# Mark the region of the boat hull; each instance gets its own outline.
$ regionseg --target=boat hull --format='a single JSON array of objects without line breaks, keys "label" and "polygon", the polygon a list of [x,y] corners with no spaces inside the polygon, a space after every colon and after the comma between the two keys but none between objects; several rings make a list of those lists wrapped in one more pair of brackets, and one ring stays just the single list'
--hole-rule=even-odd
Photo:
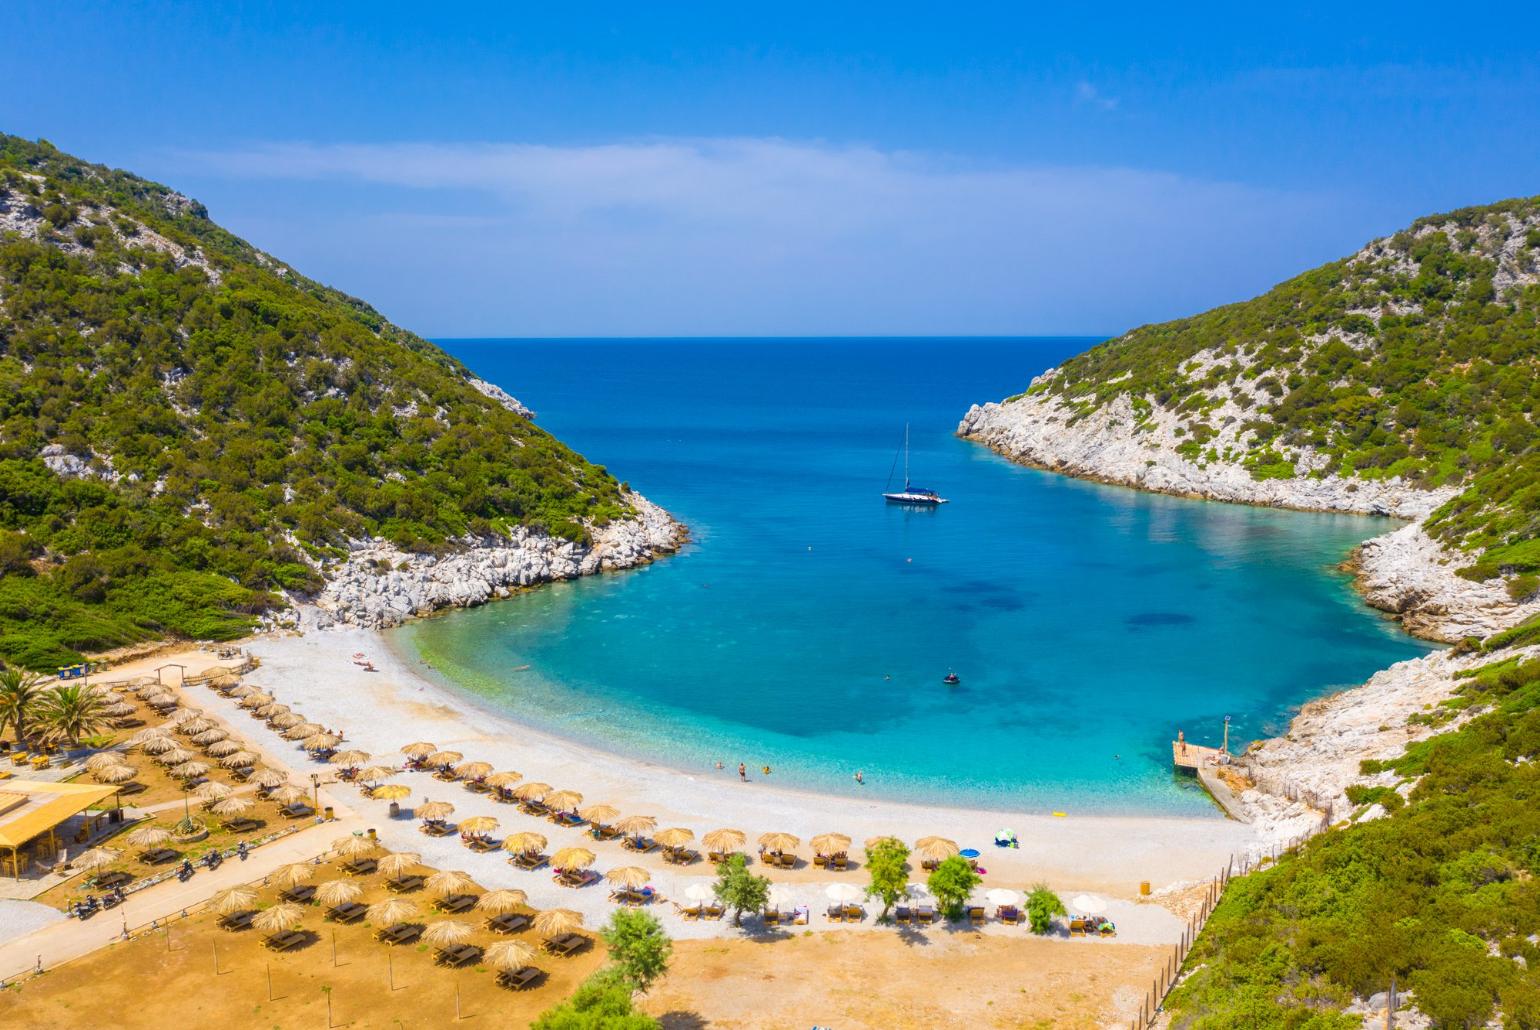
[{"label": "boat hull", "polygon": [[947,503],[946,499],[933,496],[903,493],[883,493],[884,498],[890,503],[915,505],[934,506]]}]

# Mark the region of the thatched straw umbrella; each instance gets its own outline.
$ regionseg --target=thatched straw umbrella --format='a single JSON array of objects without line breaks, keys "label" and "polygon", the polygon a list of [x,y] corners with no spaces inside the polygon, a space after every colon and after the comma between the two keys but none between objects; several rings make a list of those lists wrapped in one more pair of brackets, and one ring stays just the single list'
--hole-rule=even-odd
[{"label": "thatched straw umbrella", "polygon": [[117,862],[121,856],[120,852],[108,847],[95,847],[84,852],[75,858],[71,864],[75,868],[85,872],[91,872],[111,865]]},{"label": "thatched straw umbrella", "polygon": [[551,785],[543,782],[533,781],[521,784],[512,790],[512,795],[520,801],[525,802],[536,801],[542,798],[553,789]]},{"label": "thatched straw umbrella", "polygon": [[283,771],[264,766],[251,775],[250,781],[257,786],[267,789],[274,789],[288,782],[288,774]]},{"label": "thatched straw umbrella", "polygon": [[511,788],[523,778],[521,774],[515,771],[508,770],[495,772],[487,776],[485,782],[489,787],[500,790]]},{"label": "thatched straw umbrella", "polygon": [[919,839],[915,843],[914,852],[925,861],[932,862],[939,862],[958,854],[960,849],[956,843],[949,839],[937,836],[928,836]]},{"label": "thatched straw umbrella", "polygon": [[205,749],[220,742],[227,740],[230,736],[229,731],[216,726],[195,735],[191,738],[192,742]]},{"label": "thatched straw umbrella", "polygon": [[311,879],[316,871],[316,866],[310,862],[297,862],[280,867],[271,874],[273,880],[287,888],[292,888]]},{"label": "thatched straw umbrella", "polygon": [[213,674],[209,680],[209,686],[215,689],[221,689],[233,686],[239,682],[239,678],[235,674],[227,672]]},{"label": "thatched straw umbrella", "polygon": [[533,926],[536,932],[547,938],[555,937],[574,932],[582,927],[583,919],[581,913],[568,909],[548,909],[537,914],[533,920]]},{"label": "thatched straw umbrella", "polygon": [[[257,763],[260,756],[253,752],[238,749],[220,759],[220,765],[226,768],[233,769],[247,768]],[[283,782],[286,777],[282,774],[277,774],[278,781]],[[254,778],[253,779],[260,787],[261,783]]]},{"label": "thatched straw umbrella", "polygon": [[414,853],[391,853],[380,858],[377,865],[378,870],[388,878],[397,879],[405,875],[421,864],[421,855]]},{"label": "thatched straw umbrella", "polygon": [[372,788],[369,795],[375,799],[394,801],[398,801],[408,797],[412,793],[411,788],[403,784],[386,784]]},{"label": "thatched straw umbrella", "polygon": [[619,820],[614,824],[616,829],[625,834],[638,837],[650,832],[656,828],[657,821],[654,817],[645,815],[632,815]]},{"label": "thatched straw umbrella", "polygon": [[260,688],[252,684],[246,684],[239,687],[233,691],[231,696],[241,699],[248,697],[261,692]]},{"label": "thatched straw umbrella", "polygon": [[219,759],[244,751],[241,744],[234,740],[227,739],[214,742],[205,748],[205,753],[212,757]]},{"label": "thatched straw umbrella", "polygon": [[292,711],[291,707],[285,704],[276,702],[272,702],[254,709],[256,715],[265,719],[269,719],[275,716],[288,713]]},{"label": "thatched straw umbrella", "polygon": [[682,848],[694,840],[694,832],[686,828],[677,827],[660,830],[653,836],[657,842],[665,847],[672,849]]},{"label": "thatched straw umbrella", "polygon": [[366,916],[369,923],[378,926],[387,926],[402,922],[416,914],[418,906],[404,898],[393,897],[368,906]]},{"label": "thatched straw umbrella", "polygon": [[801,842],[800,838],[792,834],[781,832],[768,832],[758,837],[758,844],[764,850],[779,853],[789,851],[796,848]]},{"label": "thatched straw umbrella", "polygon": [[317,886],[315,897],[320,903],[328,907],[332,908],[355,901],[362,895],[362,888],[357,882],[342,880],[331,880]]},{"label": "thatched straw umbrella", "polygon": [[707,832],[702,838],[702,843],[710,852],[718,854],[729,854],[741,850],[745,847],[747,839],[746,834],[741,830],[730,828],[723,828]]},{"label": "thatched straw umbrella", "polygon": [[611,883],[621,887],[635,889],[646,885],[651,879],[650,873],[645,869],[633,866],[625,866],[611,869],[605,875],[606,879]]},{"label": "thatched straw umbrella", "polygon": [[428,891],[444,896],[449,896],[468,893],[479,886],[466,872],[455,870],[440,870],[427,877],[425,883]]},{"label": "thatched straw umbrella", "polygon": [[253,919],[252,924],[258,930],[265,933],[277,933],[291,930],[298,926],[303,919],[304,910],[299,904],[284,902],[258,913]]},{"label": "thatched straw umbrella", "polygon": [[237,703],[238,707],[245,709],[257,709],[273,701],[273,695],[260,691],[256,691],[241,698]]},{"label": "thatched straw umbrella", "polygon": [[181,721],[177,726],[176,732],[180,733],[186,736],[195,736],[215,728],[215,724],[210,720],[202,716]]},{"label": "thatched straw umbrella", "polygon": [[205,775],[210,769],[209,764],[199,761],[188,761],[171,769],[171,773],[179,779],[188,780]]},{"label": "thatched straw umbrella", "polygon": [[334,841],[331,850],[341,857],[348,859],[355,859],[374,851],[378,846],[375,842],[366,837],[359,835],[347,835]]},{"label": "thatched straw umbrella", "polygon": [[123,764],[125,760],[122,754],[116,751],[104,751],[92,755],[85,761],[84,768],[89,772],[93,773],[101,769]]},{"label": "thatched straw umbrella", "polygon": [[321,724],[310,722],[303,722],[284,730],[280,735],[285,739],[293,741],[300,741],[317,734],[324,734],[325,728]]},{"label": "thatched straw umbrella", "polygon": [[233,796],[209,805],[209,811],[222,818],[236,816],[255,807],[255,801],[249,797]]},{"label": "thatched straw umbrella", "polygon": [[355,749],[350,749],[337,752],[328,759],[328,763],[348,768],[358,768],[370,759],[370,753]]},{"label": "thatched straw umbrella", "polygon": [[206,803],[214,803],[225,799],[233,794],[233,789],[227,785],[216,781],[209,781],[199,786],[192,792],[192,796],[198,801]]},{"label": "thatched straw umbrella", "polygon": [[825,833],[812,838],[809,843],[816,855],[831,856],[848,852],[851,844],[851,838],[845,835],[837,833]]},{"label": "thatched straw umbrella", "polygon": [[390,766],[376,765],[361,769],[356,776],[357,781],[372,783],[387,779],[399,774],[400,770]]},{"label": "thatched straw umbrella", "polygon": [[137,746],[145,753],[154,756],[173,750],[179,749],[179,745],[175,739],[169,736],[161,735],[151,735],[138,742]]},{"label": "thatched straw umbrella", "polygon": [[581,793],[571,790],[559,790],[550,792],[542,798],[542,802],[553,811],[574,811],[581,803],[584,797]]},{"label": "thatched straw umbrella", "polygon": [[428,801],[415,807],[415,814],[426,821],[440,821],[446,819],[453,814],[455,808],[453,804],[445,801]]},{"label": "thatched straw umbrella", "polygon": [[514,940],[503,940],[492,943],[486,950],[483,956],[483,961],[493,968],[503,972],[515,973],[532,965],[536,957],[534,950],[524,943]]},{"label": "thatched straw umbrella", "polygon": [[[194,708],[184,708],[168,716],[168,721],[180,730],[185,725],[195,720],[206,719],[200,709]],[[175,700],[174,696],[167,691],[163,691],[166,697]]]},{"label": "thatched straw umbrella", "polygon": [[144,727],[129,739],[127,747],[138,747],[144,750],[146,745],[154,741],[167,741],[166,746],[175,746],[175,742],[171,739],[169,730],[164,726],[156,726]]},{"label": "thatched straw umbrella", "polygon": [[472,780],[485,777],[493,771],[491,764],[484,761],[468,761],[460,764],[453,770],[461,779]]},{"label": "thatched straw umbrella", "polygon": [[304,800],[310,795],[302,788],[289,782],[271,791],[269,798],[285,805]]},{"label": "thatched straw umbrella", "polygon": [[567,847],[556,852],[551,859],[551,864],[553,868],[565,870],[570,869],[585,869],[591,866],[596,859],[595,853],[585,848],[579,847]]},{"label": "thatched straw umbrella", "polygon": [[257,891],[246,885],[238,885],[216,893],[210,901],[210,906],[215,912],[225,915],[248,910],[256,903]]},{"label": "thatched straw umbrella", "polygon": [[338,736],[328,733],[318,733],[305,737],[301,742],[301,747],[308,751],[323,751],[334,747],[341,741]]},{"label": "thatched straw umbrella", "polygon": [[124,837],[126,843],[132,846],[142,848],[151,848],[160,846],[173,838],[170,831],[164,827],[152,824],[137,827]]},{"label": "thatched straw umbrella", "polygon": [[543,851],[547,845],[547,838],[543,835],[529,830],[508,835],[504,840],[503,845],[504,850],[516,854],[535,854]]},{"label": "thatched straw umbrella", "polygon": [[619,810],[610,805],[601,803],[588,806],[580,811],[579,815],[588,822],[597,826],[606,826],[619,816]]},{"label": "thatched straw umbrella", "polygon": [[474,930],[468,923],[458,920],[447,919],[436,921],[428,925],[421,937],[424,942],[437,948],[447,948],[466,943],[473,936]]},{"label": "thatched straw umbrella", "polygon": [[486,892],[478,898],[475,906],[477,910],[493,915],[505,914],[527,905],[527,896],[524,891],[513,889],[500,889]]},{"label": "thatched straw umbrella", "polygon": [[193,753],[180,747],[175,747],[161,752],[154,759],[161,764],[168,766],[174,766],[190,760],[194,757]]},{"label": "thatched straw umbrella", "polygon": [[134,767],[126,765],[114,765],[99,770],[92,774],[96,781],[111,784],[122,784],[133,780],[137,773]]},{"label": "thatched straw umbrella", "polygon": [[299,714],[291,712],[285,712],[268,720],[271,727],[282,731],[304,724],[306,720]]},{"label": "thatched straw umbrella", "polygon": [[416,742],[405,745],[399,749],[401,753],[412,759],[421,759],[437,751],[437,745],[427,742]]},{"label": "thatched straw umbrella", "polygon": [[426,764],[435,767],[453,766],[464,758],[461,752],[449,750],[444,750],[431,753],[424,760]]},{"label": "thatched straw umbrella", "polygon": [[497,829],[499,822],[495,817],[480,815],[461,820],[458,827],[462,832],[474,834],[488,834]]},{"label": "thatched straw umbrella", "polygon": [[108,704],[103,709],[103,714],[113,718],[119,718],[131,715],[135,712],[135,706],[128,702],[119,700]]}]

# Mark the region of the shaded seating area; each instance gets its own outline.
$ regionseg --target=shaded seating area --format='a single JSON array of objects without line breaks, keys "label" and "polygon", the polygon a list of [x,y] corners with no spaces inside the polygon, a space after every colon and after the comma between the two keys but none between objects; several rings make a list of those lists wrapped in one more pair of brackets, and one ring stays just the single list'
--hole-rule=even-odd
[{"label": "shaded seating area", "polygon": [[895,907],[894,912],[894,920],[897,925],[912,925],[914,921],[914,914],[910,907],[901,905]]},{"label": "shaded seating area", "polygon": [[1016,925],[1022,923],[1024,919],[1022,912],[1016,905],[1001,905],[997,910],[997,918],[1003,923],[1011,925]]},{"label": "shaded seating area", "polygon": [[372,857],[362,857],[346,862],[340,867],[345,874],[355,876],[371,875],[376,872],[378,867],[376,859]]},{"label": "shaded seating area", "polygon": [[181,857],[180,852],[170,848],[162,846],[146,850],[139,855],[140,862],[150,865],[158,865],[173,861]]},{"label": "shaded seating area", "polygon": [[405,874],[386,880],[386,888],[395,893],[407,893],[421,889],[425,881],[423,876],[416,874]]},{"label": "shaded seating area", "polygon": [[326,918],[341,923],[353,923],[364,917],[367,911],[367,906],[355,901],[349,901],[330,908],[326,913]]},{"label": "shaded seating area", "polygon": [[480,947],[470,944],[458,944],[437,949],[434,960],[435,964],[456,967],[463,966],[480,959],[483,953]]},{"label": "shaded seating area", "polygon": [[249,929],[257,912],[249,909],[224,915],[219,918],[218,925],[223,929],[229,931],[237,931]]},{"label": "shaded seating area", "polygon": [[497,974],[496,982],[501,986],[514,990],[526,989],[534,985],[545,977],[544,971],[534,966],[526,966],[515,971],[504,971]]},{"label": "shaded seating area", "polygon": [[495,932],[506,934],[515,934],[527,929],[532,925],[530,918],[526,914],[510,912],[495,916],[488,920],[487,926]]},{"label": "shaded seating area", "polygon": [[262,946],[277,951],[286,951],[306,943],[310,939],[308,932],[297,930],[288,930],[271,935],[263,939]]},{"label": "shaded seating area", "polygon": [[375,939],[393,945],[414,942],[420,937],[424,929],[423,925],[418,923],[401,922],[382,929],[376,932]]},{"label": "shaded seating area", "polygon": [[98,876],[95,880],[95,884],[98,888],[109,889],[124,886],[136,879],[131,873],[120,870],[114,870]]},{"label": "shaded seating area", "polygon": [[592,943],[590,938],[584,935],[573,932],[545,940],[544,945],[546,949],[561,957],[567,957],[575,953]]},{"label": "shaded seating area", "polygon": [[600,876],[596,871],[585,869],[560,869],[553,878],[563,887],[580,888],[588,886],[600,880]]},{"label": "shaded seating area", "polygon": [[451,914],[461,914],[475,907],[477,900],[476,894],[462,893],[448,896],[439,900],[435,906],[440,911]]},{"label": "shaded seating area", "polygon": [[238,834],[250,832],[262,828],[264,822],[259,819],[248,817],[238,817],[222,823],[224,828],[227,832]]},{"label": "shaded seating area", "polygon": [[309,884],[300,884],[289,888],[280,894],[282,900],[298,904],[307,904],[315,898],[316,886]]}]

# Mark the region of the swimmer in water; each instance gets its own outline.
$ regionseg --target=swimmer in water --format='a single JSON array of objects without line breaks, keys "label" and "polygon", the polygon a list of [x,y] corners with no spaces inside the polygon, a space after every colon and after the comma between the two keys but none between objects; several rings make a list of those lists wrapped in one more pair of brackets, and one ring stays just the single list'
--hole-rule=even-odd
[{"label": "swimmer in water", "polygon": [[771,774],[771,766],[767,765],[763,767],[763,775],[768,776]]},{"label": "swimmer in water", "polygon": [[864,785],[864,775],[861,770],[857,770],[854,775],[855,780],[859,785]]}]

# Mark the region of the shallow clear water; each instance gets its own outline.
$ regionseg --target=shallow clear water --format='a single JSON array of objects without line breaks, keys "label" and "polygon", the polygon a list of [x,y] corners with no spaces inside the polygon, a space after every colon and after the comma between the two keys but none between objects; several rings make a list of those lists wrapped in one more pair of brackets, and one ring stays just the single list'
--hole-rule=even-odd
[{"label": "shallow clear water", "polygon": [[[1095,341],[1043,338],[1014,340],[648,341],[445,341],[447,349],[538,411],[540,423],[689,523],[696,540],[685,553],[642,570],[548,586],[504,602],[416,623],[393,632],[393,643],[423,657],[442,678],[534,726],[687,769],[771,765],[775,782],[838,792],[1024,810],[1195,813],[1209,810],[1203,794],[1169,773],[1169,741],[1181,727],[1193,741],[1217,743],[1226,713],[1239,742],[1279,730],[1293,706],[1427,649],[1360,604],[1335,566],[1355,543],[1392,527],[1387,520],[1274,511],[1148,495],[1023,469],[951,434],[968,404],[1020,391],[1035,373]],[[915,481],[952,499],[941,510],[913,511],[886,504],[880,496],[909,420]],[[957,689],[941,684],[948,669],[963,678]]]}]

